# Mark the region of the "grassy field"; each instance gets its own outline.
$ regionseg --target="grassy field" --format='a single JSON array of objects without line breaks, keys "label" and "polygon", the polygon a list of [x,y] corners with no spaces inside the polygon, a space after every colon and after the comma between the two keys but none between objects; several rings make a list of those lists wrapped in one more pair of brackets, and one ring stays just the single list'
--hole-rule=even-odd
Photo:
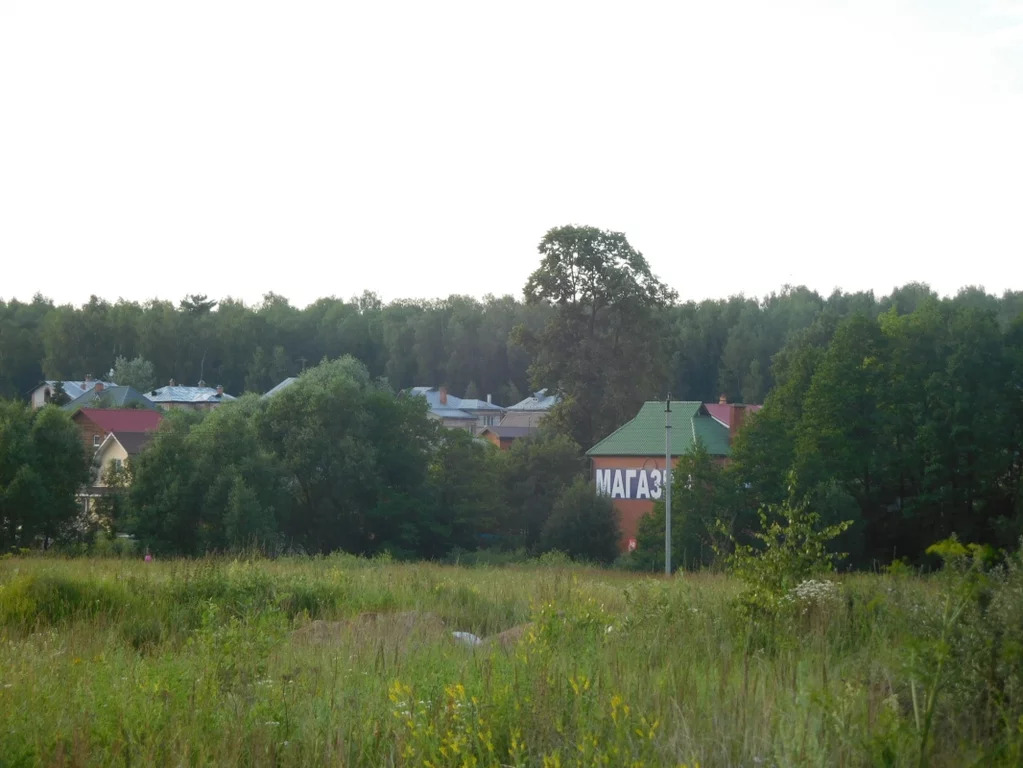
[{"label": "grassy field", "polygon": [[[339,557],[243,561],[60,560],[30,557],[0,559],[0,766],[58,765],[673,766],[908,766],[1019,765],[1023,759],[1023,575],[1014,564],[985,576],[982,583],[965,575],[859,575],[839,578],[835,586],[808,585],[779,611],[752,621],[733,604],[739,585],[724,575],[686,575],[669,580],[541,562],[531,567],[464,568]],[[453,641],[451,631],[471,632],[488,640],[474,649]]]}]

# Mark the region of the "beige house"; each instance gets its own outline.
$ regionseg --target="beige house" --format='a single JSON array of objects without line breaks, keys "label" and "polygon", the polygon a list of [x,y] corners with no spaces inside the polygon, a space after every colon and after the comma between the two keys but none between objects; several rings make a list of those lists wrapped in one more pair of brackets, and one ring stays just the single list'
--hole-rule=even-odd
[{"label": "beige house", "polygon": [[153,436],[153,431],[143,432],[120,431],[108,433],[96,450],[93,460],[94,475],[92,484],[83,488],[78,495],[83,518],[93,525],[101,520],[95,503],[116,490],[107,485],[110,469],[123,469],[134,456],[138,455]]},{"label": "beige house", "polygon": [[111,468],[120,469],[124,468],[130,458],[138,454],[153,437],[153,432],[110,432],[103,441],[97,450],[94,459],[98,474],[93,487],[106,487],[105,477]]}]

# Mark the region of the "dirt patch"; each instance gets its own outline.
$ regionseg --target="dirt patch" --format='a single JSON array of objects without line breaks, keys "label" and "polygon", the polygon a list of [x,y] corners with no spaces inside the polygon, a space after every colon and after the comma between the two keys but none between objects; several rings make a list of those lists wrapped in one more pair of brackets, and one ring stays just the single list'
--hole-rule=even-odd
[{"label": "dirt patch", "polygon": [[[494,646],[507,650],[512,649],[534,624],[528,623],[518,625],[483,639],[482,643],[467,633],[452,632],[437,614],[421,611],[399,612],[365,612],[351,619],[340,621],[314,620],[294,631],[292,637],[297,642],[312,644],[329,644],[354,643],[363,647],[381,646],[385,650],[406,649],[416,645],[446,640],[466,646]],[[468,637],[474,638],[477,642],[467,642]]]},{"label": "dirt patch", "polygon": [[532,622],[526,623],[514,626],[500,633],[488,637],[483,640],[484,645],[496,645],[506,650],[512,649],[533,626]]},{"label": "dirt patch", "polygon": [[448,634],[443,621],[435,613],[415,611],[390,613],[366,612],[346,621],[331,621],[315,620],[295,631],[292,636],[298,641],[313,643],[336,643],[345,640],[380,640],[404,646],[414,639],[423,641],[443,638]]}]

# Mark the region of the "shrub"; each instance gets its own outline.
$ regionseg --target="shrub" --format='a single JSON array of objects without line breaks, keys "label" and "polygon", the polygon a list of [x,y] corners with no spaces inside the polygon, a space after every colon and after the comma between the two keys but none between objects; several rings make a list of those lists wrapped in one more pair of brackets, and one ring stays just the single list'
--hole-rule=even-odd
[{"label": "shrub", "polygon": [[762,530],[753,534],[759,546],[736,543],[734,552],[727,558],[731,571],[743,581],[745,587],[739,598],[740,605],[749,614],[774,613],[780,606],[787,593],[807,581],[834,570],[835,562],[845,555],[828,551],[828,543],[848,529],[852,522],[846,521],[826,526],[820,526],[820,516],[809,509],[807,501],[794,499],[794,482],[791,482],[789,500],[778,508],[758,511]]},{"label": "shrub", "polygon": [[617,555],[620,532],[617,514],[609,498],[597,494],[591,483],[579,478],[562,492],[554,504],[551,514],[543,528],[540,547],[545,550],[559,550],[574,558],[606,563],[613,561]]}]

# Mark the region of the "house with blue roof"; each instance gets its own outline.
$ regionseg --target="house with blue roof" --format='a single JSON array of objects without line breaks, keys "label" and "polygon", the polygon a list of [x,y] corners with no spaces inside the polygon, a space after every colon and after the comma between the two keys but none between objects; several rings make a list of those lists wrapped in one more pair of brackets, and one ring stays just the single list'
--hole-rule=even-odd
[{"label": "house with blue roof", "polygon": [[465,430],[475,436],[484,429],[499,424],[506,410],[493,402],[489,394],[486,400],[462,398],[449,394],[446,387],[429,387],[417,386],[407,391],[408,395],[425,397],[429,406],[429,415],[442,423],[445,427]]},{"label": "house with blue roof", "polygon": [[210,410],[225,402],[234,401],[235,397],[224,392],[223,386],[219,385],[215,388],[206,386],[204,381],[200,381],[198,386],[180,386],[172,378],[167,386],[155,389],[147,394],[146,398],[158,407],[164,410],[179,408],[195,410]]},{"label": "house with blue roof", "polygon": [[488,440],[503,450],[508,450],[514,441],[531,437],[538,432],[542,421],[552,407],[560,402],[561,398],[555,394],[549,394],[547,389],[541,389],[518,403],[505,409],[505,413],[496,426],[489,426],[480,432],[480,436]]},{"label": "house with blue roof", "polygon": [[84,380],[46,380],[38,383],[29,393],[29,398],[33,409],[38,409],[49,403],[60,385],[67,397],[73,400],[98,387],[101,392],[104,387],[113,387],[117,385],[112,382],[97,380],[88,374]]}]

